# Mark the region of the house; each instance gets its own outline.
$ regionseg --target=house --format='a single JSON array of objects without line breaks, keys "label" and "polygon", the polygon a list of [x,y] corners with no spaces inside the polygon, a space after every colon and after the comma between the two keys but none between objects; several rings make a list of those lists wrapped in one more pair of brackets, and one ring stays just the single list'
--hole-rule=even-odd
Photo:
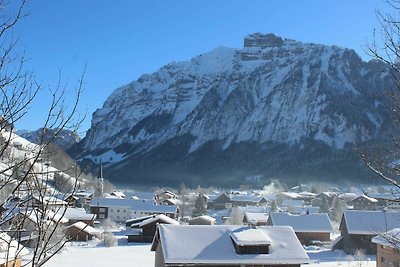
[{"label": "house", "polygon": [[163,214],[171,218],[176,219],[178,216],[179,210],[177,206],[171,205],[159,205],[155,204],[151,201],[130,199],[108,198],[101,197],[103,198],[94,198],[90,205],[91,213],[96,214],[98,219],[104,219],[109,218],[113,221],[118,222],[125,222],[130,219],[143,217],[148,215],[152,215]]},{"label": "house", "polygon": [[267,222],[269,215],[268,213],[258,212],[245,212],[244,214],[243,223],[246,224],[250,224],[259,226],[263,226],[267,225]]},{"label": "house", "polygon": [[78,202],[77,203],[78,206],[88,207],[89,206],[91,202],[94,197],[94,191],[84,190],[80,190],[74,194],[75,196],[79,198]]},{"label": "house", "polygon": [[377,210],[379,207],[379,203],[377,199],[364,195],[362,195],[352,200],[347,203],[348,205],[353,207],[354,210]]},{"label": "house", "polygon": [[213,201],[207,202],[207,209],[211,209],[220,210],[225,209],[231,207],[231,199],[229,195],[225,192],[222,193],[211,200]]},{"label": "house", "polygon": [[311,204],[314,206],[319,206],[324,205],[325,202],[327,206],[331,206],[336,195],[338,194],[335,192],[321,192],[321,193],[317,195],[311,200]]},{"label": "house", "polygon": [[158,203],[162,203],[164,201],[168,199],[177,199],[177,195],[170,191],[166,190],[155,194],[154,196],[154,200]]},{"label": "house", "polygon": [[22,263],[22,257],[29,254],[29,250],[28,250],[23,246],[9,236],[8,234],[4,233],[0,233],[0,267],[21,267]]},{"label": "house", "polygon": [[191,225],[214,225],[216,221],[216,219],[210,216],[205,215],[201,215],[201,216],[194,218],[188,221],[188,224]]},{"label": "house", "polygon": [[391,230],[380,235],[376,236],[372,238],[372,242],[376,244],[376,267],[390,267],[399,266],[400,262],[400,255],[399,251],[400,247],[400,228],[396,228]]},{"label": "house", "polygon": [[308,263],[309,259],[303,248],[298,240],[291,227],[268,227],[268,226],[253,228],[249,227],[226,225],[215,225],[211,226],[197,225],[160,225],[157,231],[152,244],[151,250],[155,252],[155,267],[174,266],[269,266],[299,267],[302,264]]},{"label": "house", "polygon": [[341,237],[335,242],[334,249],[342,249],[349,253],[351,253],[358,249],[362,249],[366,251],[366,253],[376,253],[376,248],[375,244],[371,242],[372,238],[377,235],[388,231],[392,229],[400,227],[400,212],[375,211],[347,210],[345,210],[340,223]]},{"label": "house", "polygon": [[86,241],[91,240],[96,236],[100,234],[100,232],[96,229],[92,227],[91,226],[79,221],[71,225],[65,229],[63,230],[69,240],[74,241]]},{"label": "house", "polygon": [[52,221],[53,223],[60,224],[64,224],[64,225],[68,223],[70,221],[65,217],[64,217],[62,213],[57,213],[50,210],[46,212],[46,214],[45,218],[48,220]]},{"label": "house", "polygon": [[287,213],[279,212],[274,212],[270,214],[266,225],[275,226],[291,226],[296,234],[301,243],[305,245],[312,243],[316,241],[324,242],[330,240],[330,234],[334,231],[330,220],[327,214],[323,213],[319,214],[309,214],[295,215]]},{"label": "house", "polygon": [[276,195],[276,202],[279,206],[285,199],[297,200],[302,199],[300,194],[299,193],[291,192],[281,192]]},{"label": "house", "polygon": [[153,239],[157,229],[158,225],[165,224],[174,224],[178,226],[179,222],[166,216],[162,214],[158,214],[160,215],[155,215],[150,218],[143,221],[139,223],[131,225],[131,229],[133,230],[127,233],[128,241],[129,242],[138,242],[151,243]]}]

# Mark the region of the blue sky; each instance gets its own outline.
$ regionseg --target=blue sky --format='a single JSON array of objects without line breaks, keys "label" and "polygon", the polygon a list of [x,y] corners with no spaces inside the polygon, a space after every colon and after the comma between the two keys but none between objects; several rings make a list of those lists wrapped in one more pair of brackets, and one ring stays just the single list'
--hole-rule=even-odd
[{"label": "blue sky", "polygon": [[[58,71],[62,70],[63,81],[67,83],[67,88],[72,88],[87,65],[84,90],[79,108],[81,113],[87,113],[87,118],[80,130],[83,134],[89,127],[92,113],[100,107],[113,90],[136,79],[145,73],[150,73],[172,61],[186,60],[219,46],[242,48],[244,36],[253,32],[274,33],[279,36],[300,41],[342,46],[355,49],[365,59],[369,59],[362,50],[367,40],[371,40],[373,29],[379,27],[375,13],[376,8],[382,8],[382,0],[304,0],[300,1],[290,0],[205,0],[201,1],[153,0],[139,1],[121,0],[117,1],[93,0],[72,0],[64,1],[44,0],[36,1],[32,0],[26,7],[30,15],[19,22],[13,33],[20,38],[19,49],[23,48],[30,59],[26,64],[27,68],[33,70],[38,80],[45,86],[54,87],[58,79]],[[44,90],[32,105],[27,116],[16,125],[20,129],[35,129],[41,126],[48,102],[48,96]],[[67,89],[72,94],[73,90]]]}]

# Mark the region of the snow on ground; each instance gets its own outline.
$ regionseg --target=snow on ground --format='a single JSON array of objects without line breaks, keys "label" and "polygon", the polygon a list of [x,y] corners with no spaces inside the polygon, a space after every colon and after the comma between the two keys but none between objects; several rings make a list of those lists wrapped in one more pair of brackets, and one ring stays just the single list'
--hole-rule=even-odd
[{"label": "snow on ground", "polygon": [[[45,266],[50,267],[85,266],[90,266],[103,267],[131,265],[129,266],[154,267],[154,252],[150,251],[151,244],[128,243],[123,230],[113,232],[118,241],[116,246],[112,247],[105,247],[101,242],[93,241],[88,243],[82,242],[71,242],[64,248],[62,252],[52,258]],[[376,267],[375,255],[365,255],[364,260],[360,262],[356,261],[353,256],[347,254],[340,250],[335,251],[325,250],[315,247],[308,247],[307,252],[312,262],[304,266],[313,267]]]}]

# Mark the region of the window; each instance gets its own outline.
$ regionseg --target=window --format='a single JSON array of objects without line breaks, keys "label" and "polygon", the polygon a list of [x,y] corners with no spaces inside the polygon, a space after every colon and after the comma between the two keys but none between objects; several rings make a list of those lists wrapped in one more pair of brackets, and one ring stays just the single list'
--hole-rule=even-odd
[{"label": "window", "polygon": [[105,211],[105,208],[99,208],[99,212],[102,213],[106,212]]},{"label": "window", "polygon": [[99,219],[105,219],[105,215],[103,214],[99,214]]},{"label": "window", "polygon": [[117,213],[121,212],[119,211],[121,210],[117,209]]},{"label": "window", "polygon": [[110,209],[111,212],[113,212],[113,209]]}]

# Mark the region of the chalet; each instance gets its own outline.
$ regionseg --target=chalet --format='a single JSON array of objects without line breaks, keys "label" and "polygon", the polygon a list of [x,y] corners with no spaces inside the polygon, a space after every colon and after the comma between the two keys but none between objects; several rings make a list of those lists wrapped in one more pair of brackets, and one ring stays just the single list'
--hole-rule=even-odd
[{"label": "chalet", "polygon": [[346,210],[343,215],[340,224],[341,237],[335,242],[334,249],[340,248],[345,250],[346,252],[351,253],[358,249],[362,249],[369,253],[376,253],[376,246],[371,241],[372,238],[377,235],[388,231],[392,229],[400,227],[400,212],[372,211]]},{"label": "chalet", "polygon": [[334,231],[330,220],[327,214],[322,213],[320,214],[312,214],[294,215],[287,213],[278,213],[274,212],[270,214],[266,225],[275,226],[291,226],[302,244],[309,244],[318,241],[322,242],[330,240],[330,234]]},{"label": "chalet", "polygon": [[155,215],[148,219],[136,224],[131,225],[131,229],[133,230],[127,233],[128,241],[129,242],[136,242],[151,243],[153,239],[157,229],[158,225],[165,224],[174,224],[178,226],[179,222],[166,216],[162,214],[154,216]]},{"label": "chalet", "polygon": [[254,228],[239,226],[217,225],[212,226],[190,225],[160,225],[157,231],[152,244],[151,250],[155,252],[155,267],[174,266],[273,266],[298,267],[302,264],[309,262],[309,258],[295,235],[292,228],[288,227],[270,227],[266,226],[262,227]]},{"label": "chalet", "polygon": [[0,267],[21,267],[22,265],[22,257],[29,254],[29,250],[28,250],[23,246],[9,236],[8,234],[4,233],[0,233]]},{"label": "chalet", "polygon": [[267,222],[269,215],[268,213],[256,212],[245,212],[244,214],[243,223],[245,224],[249,224],[259,226],[263,226],[267,225]]},{"label": "chalet", "polygon": [[378,236],[372,237],[372,242],[376,244],[376,267],[390,267],[399,266],[400,262],[400,255],[399,251],[400,247],[400,228],[395,228]]},{"label": "chalet", "polygon": [[96,236],[100,234],[100,232],[96,229],[82,222],[77,222],[64,229],[64,233],[66,234],[67,238],[71,240],[72,241],[86,241],[91,240]]},{"label": "chalet", "polygon": [[291,192],[281,192],[276,195],[276,201],[279,205],[286,199],[297,200],[302,199],[300,194],[299,193]]},{"label": "chalet", "polygon": [[94,191],[84,190],[80,190],[74,194],[75,196],[79,198],[77,205],[85,207],[88,207],[91,203],[91,202],[94,197]]},{"label": "chalet", "polygon": [[76,207],[80,205],[79,202],[79,197],[73,194],[69,194],[67,195],[61,195],[62,199],[66,202],[67,202],[68,207]]},{"label": "chalet", "polygon": [[194,218],[188,221],[188,224],[191,225],[214,225],[216,221],[216,219],[210,216],[205,215],[201,215],[201,216]]},{"label": "chalet", "polygon": [[375,210],[379,209],[379,203],[377,199],[364,195],[362,195],[348,202],[347,204],[353,208],[355,210]]},{"label": "chalet", "polygon": [[231,207],[231,200],[229,195],[225,192],[222,193],[211,200],[213,201],[207,202],[207,208],[210,209],[220,210],[225,209],[229,207]]},{"label": "chalet", "polygon": [[156,205],[151,201],[130,199],[108,198],[94,198],[91,203],[90,207],[91,209],[91,213],[96,214],[97,218],[102,219],[110,218],[112,220],[116,222],[125,222],[130,219],[143,217],[148,215],[152,215],[163,214],[169,217],[174,219],[178,217],[179,210],[177,206],[171,205]]},{"label": "chalet", "polygon": [[45,218],[50,221],[57,224],[66,224],[70,221],[68,219],[64,217],[62,213],[57,213],[50,210],[46,212],[46,214]]},{"label": "chalet", "polygon": [[159,193],[156,193],[154,196],[154,200],[158,203],[162,203],[164,201],[168,199],[177,199],[177,195],[170,191],[166,190]]}]

